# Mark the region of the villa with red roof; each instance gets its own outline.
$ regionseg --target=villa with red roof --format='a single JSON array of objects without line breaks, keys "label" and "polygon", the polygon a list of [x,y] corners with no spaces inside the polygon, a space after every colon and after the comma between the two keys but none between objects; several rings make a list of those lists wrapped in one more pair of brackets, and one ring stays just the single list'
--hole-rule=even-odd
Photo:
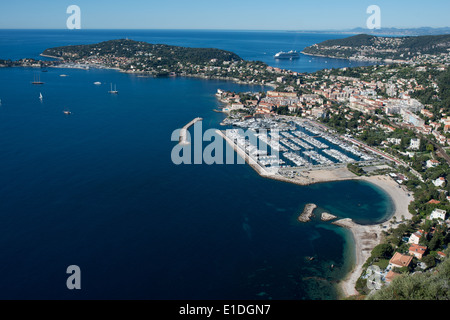
[{"label": "villa with red roof", "polygon": [[422,258],[425,253],[428,247],[415,244],[412,244],[409,249],[409,254],[414,256],[419,259],[423,259]]},{"label": "villa with red roof", "polygon": [[413,258],[413,257],[408,255],[404,255],[398,252],[396,252],[389,262],[389,264],[388,268],[391,267],[399,267],[397,268],[405,267],[409,266]]},{"label": "villa with red roof", "polygon": [[396,273],[391,270],[390,270],[385,277],[385,281],[388,283],[392,282],[393,279],[401,275],[398,273]]}]

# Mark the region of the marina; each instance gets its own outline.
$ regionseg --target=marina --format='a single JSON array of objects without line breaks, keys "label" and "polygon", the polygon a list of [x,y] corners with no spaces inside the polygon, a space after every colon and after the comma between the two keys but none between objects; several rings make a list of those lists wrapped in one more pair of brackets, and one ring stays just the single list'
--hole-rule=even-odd
[{"label": "marina", "polygon": [[[362,164],[374,161],[382,161],[381,157],[353,144],[348,140],[333,133],[326,128],[307,119],[283,117],[274,118],[269,116],[264,118],[252,118],[244,120],[238,119],[228,119],[227,124],[242,129],[227,129],[227,134],[245,154],[253,158],[261,167],[266,168],[289,170],[290,169],[302,170],[319,169],[323,170],[340,168],[344,165],[357,163]],[[245,133],[243,129],[248,129]]]}]

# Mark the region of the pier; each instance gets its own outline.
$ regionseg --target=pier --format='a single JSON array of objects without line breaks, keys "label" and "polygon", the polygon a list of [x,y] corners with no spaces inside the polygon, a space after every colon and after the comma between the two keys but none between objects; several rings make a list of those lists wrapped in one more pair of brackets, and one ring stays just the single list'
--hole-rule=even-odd
[{"label": "pier", "polygon": [[201,118],[195,118],[181,129],[180,134],[179,143],[183,145],[187,145],[190,143],[187,139],[187,130],[192,126],[199,121],[203,121],[203,119]]}]

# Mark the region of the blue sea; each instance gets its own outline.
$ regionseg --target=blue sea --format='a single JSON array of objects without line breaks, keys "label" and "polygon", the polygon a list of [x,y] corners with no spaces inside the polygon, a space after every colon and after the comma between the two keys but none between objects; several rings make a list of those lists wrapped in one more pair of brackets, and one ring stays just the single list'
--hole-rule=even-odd
[{"label": "blue sea", "polygon": [[[225,299],[296,300],[337,299],[337,285],[351,269],[354,259],[353,241],[348,231],[315,218],[310,223],[302,224],[296,220],[306,203],[315,203],[324,211],[365,224],[382,221],[392,213],[393,205],[387,194],[371,184],[352,181],[328,183],[304,187],[261,178],[248,165],[174,165],[171,160],[171,152],[176,143],[171,141],[172,132],[197,117],[203,117],[203,129],[219,128],[224,116],[212,110],[220,106],[214,95],[219,88],[236,91],[260,91],[264,88],[223,81],[186,78],[144,78],[109,70],[50,69],[45,73],[33,68],[0,68],[0,255],[0,299]],[[302,72],[310,72],[324,68],[352,66],[349,61],[301,56],[300,60],[277,62],[271,56],[281,50],[301,50],[306,46],[343,35],[305,34],[286,32],[139,30],[0,30],[0,59],[39,58],[39,54],[48,47],[89,43],[122,38],[193,47],[213,47],[233,51],[245,59],[264,61],[270,65]],[[75,264],[81,268],[81,290],[68,290],[66,268]],[[45,84],[35,87],[30,83],[37,74]],[[118,95],[109,95],[110,83],[117,85]]]}]

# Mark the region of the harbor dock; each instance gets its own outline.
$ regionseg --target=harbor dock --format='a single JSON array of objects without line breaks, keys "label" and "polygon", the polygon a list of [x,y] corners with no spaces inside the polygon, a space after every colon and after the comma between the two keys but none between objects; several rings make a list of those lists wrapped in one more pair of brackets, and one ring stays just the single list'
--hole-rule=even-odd
[{"label": "harbor dock", "polygon": [[194,119],[183,127],[180,132],[180,134],[179,143],[182,145],[187,145],[190,143],[187,139],[187,130],[196,123],[204,120],[201,118],[196,118]]}]

